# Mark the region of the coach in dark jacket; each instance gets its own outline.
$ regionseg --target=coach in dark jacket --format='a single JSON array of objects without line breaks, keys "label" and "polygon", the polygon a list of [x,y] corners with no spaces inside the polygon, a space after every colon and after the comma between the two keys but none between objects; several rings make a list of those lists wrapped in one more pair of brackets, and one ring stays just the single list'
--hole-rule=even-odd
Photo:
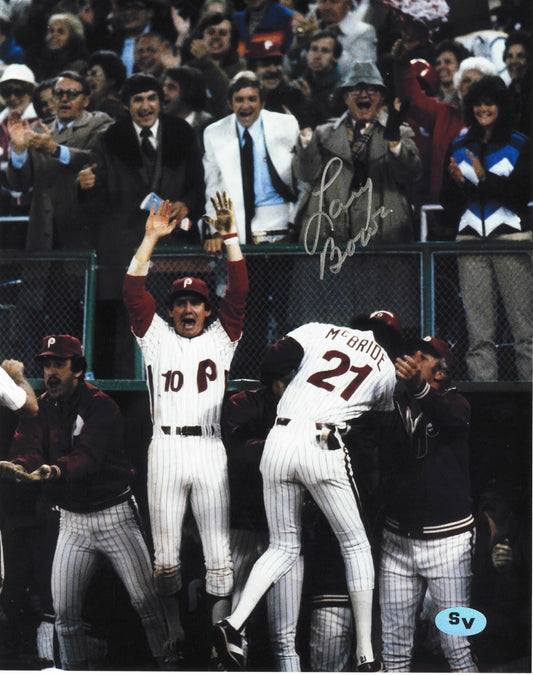
[{"label": "coach in dark jacket", "polygon": [[[140,208],[142,200],[151,192],[172,202],[172,217],[181,222],[165,244],[173,246],[199,243],[199,233],[196,223],[203,212],[204,200],[204,181],[201,154],[193,128],[186,121],[164,115],[160,112],[163,96],[161,85],[154,76],[139,73],[128,77],[122,89],[122,99],[130,113],[131,119],[118,121],[101,137],[96,163],[79,173],[80,196],[89,208],[94,207],[99,217],[105,213],[97,246],[99,273],[97,289],[100,313],[97,317],[97,325],[107,324],[120,312],[122,284],[126,268],[143,233],[147,213]],[[128,341],[129,323],[126,318],[119,324],[126,330],[119,333]],[[124,350],[119,341],[118,353],[124,358]],[[185,229],[185,219],[189,219],[190,229]],[[115,372],[115,376],[132,374]],[[109,343],[108,337],[102,344]]]},{"label": "coach in dark jacket", "polygon": [[127,79],[122,90],[123,102],[130,112],[131,119],[116,122],[102,136],[95,165],[79,173],[79,181],[82,195],[95,197],[99,207],[105,200],[107,217],[97,246],[99,263],[104,272],[100,278],[99,297],[110,298],[121,297],[123,277],[135,247],[143,236],[146,212],[140,209],[141,202],[152,190],[160,197],[171,201],[173,205],[172,217],[181,221],[187,217],[193,225],[187,232],[177,226],[174,238],[169,238],[169,245],[199,243],[199,234],[194,224],[202,213],[204,196],[203,170],[200,151],[192,128],[184,120],[172,118],[160,113],[163,96],[161,86],[154,76],[136,73]]}]

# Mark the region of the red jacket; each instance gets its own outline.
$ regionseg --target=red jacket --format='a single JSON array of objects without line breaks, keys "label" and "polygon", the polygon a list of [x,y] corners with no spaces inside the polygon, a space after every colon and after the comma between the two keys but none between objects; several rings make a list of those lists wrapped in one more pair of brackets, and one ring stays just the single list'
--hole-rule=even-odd
[{"label": "red jacket", "polygon": [[420,86],[415,71],[408,66],[400,66],[395,68],[395,86],[398,96],[403,100],[408,100],[410,104],[409,114],[432,138],[432,157],[431,161],[429,195],[432,203],[439,204],[439,195],[444,167],[444,162],[447,149],[451,141],[456,138],[465,127],[461,112],[458,107],[445,103],[427,95]]}]

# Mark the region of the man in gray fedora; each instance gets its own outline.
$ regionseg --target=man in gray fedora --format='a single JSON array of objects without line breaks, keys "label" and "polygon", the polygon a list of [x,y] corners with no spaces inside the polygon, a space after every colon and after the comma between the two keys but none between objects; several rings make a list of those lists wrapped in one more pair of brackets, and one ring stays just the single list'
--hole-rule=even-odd
[{"label": "man in gray fedora", "polygon": [[[355,63],[351,72],[340,87],[347,110],[340,118],[317,127],[313,133],[308,129],[302,129],[293,162],[293,167],[296,177],[310,184],[312,189],[307,200],[302,200],[295,223],[300,227],[300,241],[315,240],[315,233],[322,240],[333,235],[337,244],[356,236],[363,226],[375,243],[398,243],[412,241],[414,237],[411,208],[406,188],[421,177],[421,163],[410,126],[401,123],[402,113],[393,106],[385,108],[386,88],[378,68],[370,61]],[[347,207],[332,219],[311,217],[319,211],[330,213],[329,205],[336,200]],[[375,213],[382,207],[381,212],[367,224],[368,199],[371,199],[371,214]],[[362,194],[348,205],[353,192]],[[326,176],[325,169],[332,158]],[[340,209],[333,208],[334,215]]]},{"label": "man in gray fedora", "polygon": [[[412,210],[408,190],[421,177],[422,168],[412,129],[402,121],[404,111],[398,100],[386,106],[387,92],[381,73],[372,61],[355,62],[350,73],[340,86],[346,110],[339,118],[318,126],[315,130],[301,129],[292,164],[295,178],[307,184],[308,190],[299,202],[294,222],[307,252],[320,254],[320,284],[316,279],[316,269],[305,259],[293,285],[289,312],[294,313],[294,321],[307,321],[311,318],[306,312],[303,280],[312,284],[321,306],[328,307],[328,320],[338,322],[349,313],[356,314],[369,311],[374,306],[385,305],[401,317],[406,327],[418,333],[420,317],[416,272],[408,255],[388,255],[379,250],[369,251],[384,244],[400,244],[414,241],[415,235]],[[351,289],[350,300],[343,306],[339,301],[338,287],[332,280],[343,276],[350,279]],[[402,294],[397,293],[397,279],[403,279]],[[347,245],[348,256],[342,253],[342,245]],[[372,255],[350,255],[362,251]]]}]

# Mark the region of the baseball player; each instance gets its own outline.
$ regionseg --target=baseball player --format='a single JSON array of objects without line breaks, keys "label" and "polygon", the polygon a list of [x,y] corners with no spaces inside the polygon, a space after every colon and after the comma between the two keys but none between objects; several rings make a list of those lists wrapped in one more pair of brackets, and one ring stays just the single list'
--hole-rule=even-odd
[{"label": "baseball player", "polygon": [[9,359],[2,362],[0,369],[0,404],[14,411],[19,411],[24,414],[36,415],[38,410],[38,405],[36,396],[31,386],[24,376],[24,365],[19,361]]},{"label": "baseball player", "polygon": [[12,462],[0,462],[0,475],[21,482],[41,481],[50,502],[60,507],[60,529],[53,563],[51,585],[62,669],[88,669],[87,642],[82,619],[82,608],[89,582],[96,570],[101,556],[107,557],[127,589],[133,606],[141,619],[152,654],[158,662],[162,661],[165,636],[165,622],[152,580],[150,556],[139,525],[140,518],[130,486],[133,471],[124,453],[123,440],[123,419],[116,403],[100,390],[84,381],[86,363],[79,340],[69,335],[50,335],[43,339],[42,349],[38,357],[43,366],[46,391],[38,400],[39,410],[36,417],[19,421],[12,448]]},{"label": "baseball player", "polygon": [[374,572],[370,546],[362,524],[349,456],[341,435],[373,414],[392,411],[392,397],[395,381],[394,367],[385,349],[377,340],[376,333],[387,333],[393,329],[376,319],[368,322],[375,330],[361,330],[319,323],[306,324],[292,331],[276,345],[280,353],[289,352],[296,372],[278,405],[276,421],[267,438],[260,466],[263,478],[265,503],[270,535],[269,548],[254,566],[238,605],[229,617],[216,625],[213,632],[214,645],[221,664],[231,670],[242,670],[240,630],[264,592],[295,564],[300,550],[300,516],[305,487],[327,518],[339,542],[346,567],[348,589],[356,625],[357,647],[357,670],[374,671],[380,666],[374,660],[371,638],[371,624]]},{"label": "baseball player", "polygon": [[232,201],[225,192],[212,199],[218,219],[210,223],[220,232],[225,243],[228,263],[228,287],[215,320],[210,323],[212,307],[207,286],[202,280],[190,277],[178,279],[172,285],[169,297],[168,322],[156,314],[154,299],[145,289],[145,282],[153,250],[160,238],[169,234],[177,223],[170,219],[170,204],[163,201],[156,214],[153,208],[146,222],[145,236],[129,267],[124,284],[124,300],[129,313],[133,332],[144,356],[150,398],[153,433],[148,456],[148,501],[155,552],[154,571],[155,586],[163,604],[168,626],[168,642],[180,661],[184,658],[184,632],[180,621],[177,594],[181,587],[180,566],[180,547],[184,514],[189,501],[199,530],[206,567],[206,586],[213,622],[223,617],[230,611],[233,576],[229,539],[229,496],[226,453],[221,438],[220,417],[228,370],[241,333],[248,282],[246,267],[237,236]]},{"label": "baseball player", "polygon": [[[275,421],[277,404],[292,375],[279,360],[277,352],[270,346],[265,354],[261,371],[261,387],[234,393],[225,403],[222,415],[223,436],[228,456],[228,466],[230,493],[230,521],[231,553],[234,566],[235,583],[232,606],[236,608],[247,579],[255,562],[268,547],[268,528],[264,509],[262,483],[259,467],[266,438]],[[297,562],[266,594],[268,636],[277,671],[291,672],[300,670],[300,659],[296,649],[296,631],[299,615],[303,576],[303,559],[300,555]],[[245,662],[253,668],[253,660],[249,657],[244,643]],[[242,636],[252,645],[255,636],[251,630],[250,635]]]},{"label": "baseball player", "polygon": [[[435,337],[426,337],[415,341],[395,363],[399,383],[395,395],[395,412],[391,434],[384,445],[382,457],[386,478],[384,493],[386,501],[379,574],[379,595],[381,611],[383,644],[382,657],[387,671],[408,671],[410,667],[417,610],[427,588],[435,605],[436,613],[449,607],[469,607],[474,520],[471,509],[468,442],[470,419],[470,404],[450,384],[450,371],[453,361],[452,353],[446,342]],[[440,632],[440,641],[451,671],[476,672],[477,668],[472,657],[467,637]]]}]

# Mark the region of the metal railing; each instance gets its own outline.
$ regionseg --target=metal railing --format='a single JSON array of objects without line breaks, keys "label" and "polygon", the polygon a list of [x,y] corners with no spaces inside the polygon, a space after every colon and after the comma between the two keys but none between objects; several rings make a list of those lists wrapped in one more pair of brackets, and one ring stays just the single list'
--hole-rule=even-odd
[{"label": "metal railing", "polygon": [[[358,313],[382,308],[394,311],[401,318],[407,338],[435,333],[453,345],[457,361],[454,376],[467,389],[490,387],[505,390],[530,388],[531,381],[518,381],[512,334],[501,300],[497,299],[497,334],[498,381],[480,384],[469,380],[466,359],[468,338],[457,271],[457,258],[479,253],[503,256],[511,254],[525,256],[531,261],[533,244],[509,242],[458,243],[452,242],[423,242],[411,245],[358,248],[354,250],[340,246],[330,258],[329,251],[308,255],[300,245],[265,245],[244,247],[251,282],[245,329],[230,372],[230,380],[257,380],[264,347],[295,327],[309,321],[325,321],[345,325]],[[89,369],[105,389],[144,389],[142,360],[137,349],[132,360],[130,377],[118,379],[97,369],[99,344],[95,342],[95,290],[98,271],[94,252],[76,252],[29,255],[26,251],[0,251],[0,358],[19,358],[25,362],[27,375],[37,381],[42,377],[34,358],[45,334],[67,332],[82,338]],[[147,286],[154,296],[160,313],[165,316],[165,298],[172,280],[179,276],[194,275],[205,279],[213,296],[222,296],[225,286],[226,268],[224,259],[207,256],[199,246],[179,249],[162,248],[155,252]],[[113,329],[106,326],[103,334],[113,341]],[[533,293],[531,287],[520,293]]]}]

